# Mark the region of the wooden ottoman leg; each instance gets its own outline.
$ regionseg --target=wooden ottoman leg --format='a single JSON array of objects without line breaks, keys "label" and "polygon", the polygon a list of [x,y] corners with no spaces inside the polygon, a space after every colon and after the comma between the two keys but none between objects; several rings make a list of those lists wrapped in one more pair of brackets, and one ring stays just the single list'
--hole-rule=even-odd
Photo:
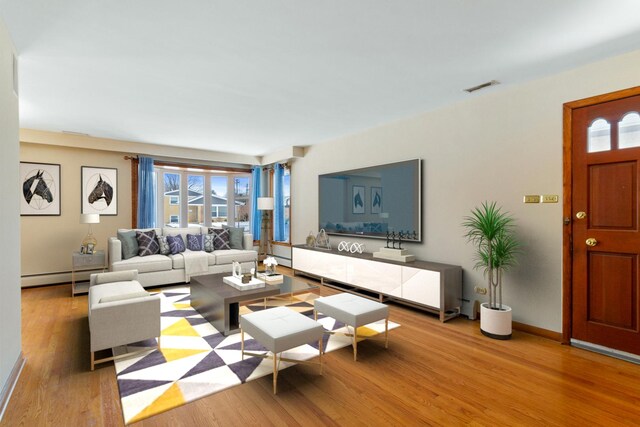
[{"label": "wooden ottoman leg", "polygon": [[353,330],[353,341],[354,357],[354,361],[357,361],[357,329],[354,325]]},{"label": "wooden ottoman leg", "polygon": [[241,360],[244,360],[244,331],[241,327]]},{"label": "wooden ottoman leg", "polygon": [[277,355],[275,352],[273,355],[274,364],[273,365],[273,393],[277,395],[277,378],[278,374],[277,363]]}]

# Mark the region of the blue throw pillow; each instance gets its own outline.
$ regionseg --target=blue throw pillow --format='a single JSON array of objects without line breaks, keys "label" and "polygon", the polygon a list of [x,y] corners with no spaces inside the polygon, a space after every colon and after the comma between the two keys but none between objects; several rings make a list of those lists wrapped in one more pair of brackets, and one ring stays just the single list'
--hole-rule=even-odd
[{"label": "blue throw pillow", "polygon": [[203,235],[199,234],[195,235],[191,234],[187,234],[187,248],[192,251],[200,251],[204,249],[204,246]]},{"label": "blue throw pillow", "polygon": [[177,254],[185,251],[186,249],[184,241],[179,233],[178,235],[172,236],[167,236],[167,240],[169,244],[171,252],[171,254]]}]

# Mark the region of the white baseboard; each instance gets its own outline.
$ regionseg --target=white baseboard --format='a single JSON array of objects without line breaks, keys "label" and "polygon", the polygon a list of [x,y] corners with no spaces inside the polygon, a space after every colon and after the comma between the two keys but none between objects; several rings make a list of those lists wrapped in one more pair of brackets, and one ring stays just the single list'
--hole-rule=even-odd
[{"label": "white baseboard", "polygon": [[2,419],[4,414],[12,393],[19,378],[25,364],[26,360],[22,352],[21,351],[15,363],[10,375],[5,385],[0,393],[0,422]]},{"label": "white baseboard", "polygon": [[[23,288],[46,285],[59,284],[66,284],[71,283],[71,272],[61,272],[59,273],[53,273],[23,276],[21,278],[21,287]],[[79,272],[75,273],[76,281],[88,281],[90,273],[95,273],[95,271],[87,271],[83,272]]]}]

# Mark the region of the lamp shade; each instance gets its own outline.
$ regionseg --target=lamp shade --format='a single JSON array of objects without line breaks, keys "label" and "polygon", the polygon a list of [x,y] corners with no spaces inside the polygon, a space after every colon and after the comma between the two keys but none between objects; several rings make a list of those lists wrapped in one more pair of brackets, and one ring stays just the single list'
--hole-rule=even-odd
[{"label": "lamp shade", "polygon": [[100,215],[98,214],[81,214],[80,217],[80,223],[83,224],[96,224],[100,223]]},{"label": "lamp shade", "polygon": [[259,210],[273,210],[274,208],[274,198],[270,197],[259,197],[257,200],[257,205]]}]

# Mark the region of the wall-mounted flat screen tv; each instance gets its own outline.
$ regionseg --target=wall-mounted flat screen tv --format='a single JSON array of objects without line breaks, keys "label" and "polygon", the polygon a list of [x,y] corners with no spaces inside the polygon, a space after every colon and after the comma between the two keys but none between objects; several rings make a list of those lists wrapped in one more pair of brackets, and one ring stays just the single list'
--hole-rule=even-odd
[{"label": "wall-mounted flat screen tv", "polygon": [[415,159],[406,161],[320,175],[319,180],[319,227],[329,234],[349,236],[387,238],[387,233],[397,235],[402,231],[404,240],[421,241],[421,159]]}]

